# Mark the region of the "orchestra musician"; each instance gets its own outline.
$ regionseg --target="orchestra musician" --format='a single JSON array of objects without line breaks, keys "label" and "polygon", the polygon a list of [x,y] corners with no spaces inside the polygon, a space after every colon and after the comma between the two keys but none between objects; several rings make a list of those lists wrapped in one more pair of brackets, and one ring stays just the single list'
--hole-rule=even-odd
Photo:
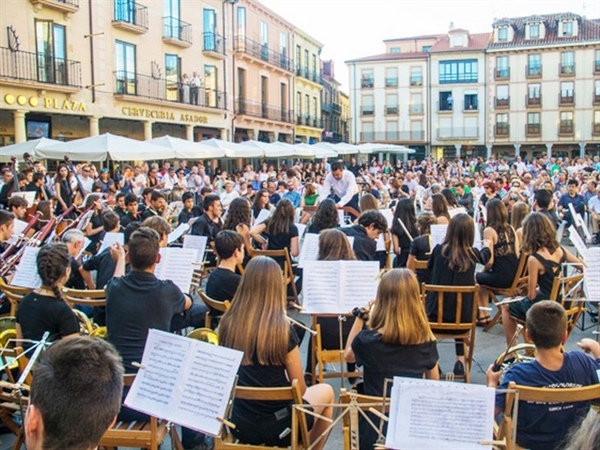
[{"label": "orchestra musician", "polygon": [[[127,209],[125,201],[125,194],[121,192],[120,192],[115,196],[116,204],[113,210],[118,216],[119,220],[123,218],[127,212]],[[137,204],[137,200],[136,198],[136,202]]]},{"label": "orchestra musician", "polygon": [[8,201],[7,209],[14,215],[16,219],[22,220],[26,219],[28,204],[27,200],[25,198],[18,196],[12,196]]},{"label": "orchestra musician", "polygon": [[154,190],[151,195],[150,200],[150,206],[146,208],[142,214],[142,220],[155,216],[159,216],[166,219],[169,213],[165,195],[161,191]]},{"label": "orchestra musician", "polygon": [[127,193],[124,200],[127,212],[120,220],[121,229],[125,229],[130,223],[136,222],[141,223],[141,216],[138,210],[138,197],[132,193]]},{"label": "orchestra musician", "polygon": [[56,203],[55,204],[55,214],[59,215],[73,205],[73,190],[71,186],[69,175],[69,170],[66,164],[61,163],[58,167],[55,178],[54,187]]}]

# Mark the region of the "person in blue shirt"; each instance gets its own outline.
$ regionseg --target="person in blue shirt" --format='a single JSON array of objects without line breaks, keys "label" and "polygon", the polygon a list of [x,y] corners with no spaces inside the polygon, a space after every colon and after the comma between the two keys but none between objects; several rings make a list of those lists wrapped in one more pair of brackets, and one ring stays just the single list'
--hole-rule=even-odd
[{"label": "person in blue shirt", "polygon": [[566,195],[561,196],[557,206],[558,211],[563,214],[563,219],[567,222],[566,226],[567,228],[575,223],[574,219],[570,211],[569,204],[572,204],[576,213],[583,215],[586,210],[586,204],[585,199],[578,191],[579,182],[575,179],[570,179],[568,182],[568,191]]},{"label": "person in blue shirt", "polygon": [[[577,344],[587,353],[591,353],[593,358],[579,351],[562,352],[561,348],[567,339],[567,318],[564,308],[555,301],[543,300],[534,304],[526,314],[526,338],[534,343],[536,350],[536,358],[532,361],[515,364],[502,375],[501,371],[495,372],[491,364],[486,372],[487,386],[502,390],[507,389],[510,382],[514,382],[519,385],[546,388],[568,388],[588,386],[599,383],[598,374],[600,367],[600,343],[586,337]],[[580,422],[590,409],[590,402],[557,403],[542,403],[520,402],[518,408],[516,443],[520,446],[532,450],[556,450],[564,448],[563,443],[572,427]],[[506,394],[497,392],[496,397],[496,415],[504,410]]]},{"label": "person in blue shirt", "polygon": [[292,181],[288,181],[287,183],[287,187],[288,191],[283,194],[282,198],[287,199],[291,202],[295,209],[300,207],[301,200],[301,196],[300,195],[295,189]]}]

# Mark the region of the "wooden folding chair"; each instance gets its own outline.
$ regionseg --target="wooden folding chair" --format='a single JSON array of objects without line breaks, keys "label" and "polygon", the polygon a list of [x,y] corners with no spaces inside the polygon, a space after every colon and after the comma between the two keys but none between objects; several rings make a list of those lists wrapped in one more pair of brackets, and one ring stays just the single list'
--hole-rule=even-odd
[{"label": "wooden folding chair", "polygon": [[[490,295],[492,302],[496,305],[501,301],[497,296],[510,297],[514,297],[522,294],[527,290],[528,274],[527,260],[529,255],[522,253],[519,259],[518,267],[510,287],[506,288],[497,288],[489,286],[481,285],[489,290]],[[501,320],[502,314],[500,306],[496,306],[497,310],[495,315],[487,325],[482,330],[486,332]]]},{"label": "wooden folding chair", "polygon": [[5,283],[3,279],[0,276],[0,290],[4,293],[11,304],[10,316],[15,316],[20,302],[24,296],[30,293],[33,289],[9,285]]},{"label": "wooden folding chair", "polygon": [[201,289],[197,292],[199,296],[209,309],[205,315],[205,327],[211,329],[212,329],[212,317],[210,313],[213,311],[216,311],[220,313],[219,318],[230,306],[230,301],[228,300],[222,302],[215,300],[211,298]]},{"label": "wooden folding chair", "polygon": [[[423,284],[422,291],[425,300],[428,292],[433,292],[437,294],[437,321],[429,321],[432,331],[438,340],[447,339],[462,339],[465,350],[465,382],[469,383],[475,342],[477,313],[478,311],[477,296],[479,286],[453,286],[433,285]],[[455,295],[456,299],[454,303],[455,318],[453,322],[445,322],[443,316],[445,300],[446,295]],[[472,307],[468,317],[462,318],[462,310],[466,295],[472,296]]]},{"label": "wooden folding chair", "polygon": [[293,271],[293,267],[289,253],[287,248],[280,250],[267,250],[247,249],[248,253],[250,257],[261,256],[265,256],[270,257],[276,260],[280,259],[284,259],[284,266],[283,270],[284,278],[284,284],[291,287],[292,291],[292,296],[288,296],[288,300],[291,300],[298,304],[298,294],[295,283],[295,275]]},{"label": "wooden folding chair", "polygon": [[575,388],[542,388],[518,385],[514,382],[510,382],[508,387],[509,391],[506,394],[505,406],[500,424],[496,428],[496,439],[504,442],[506,450],[518,450],[523,448],[516,443],[516,432],[518,432],[512,416],[515,401],[521,402],[552,403],[558,404],[563,403],[572,403],[590,401],[600,398],[600,384]]},{"label": "wooden folding chair", "polygon": [[[132,447],[153,450],[157,450],[165,438],[167,434],[170,434],[173,444],[173,448],[177,450],[184,450],[175,427],[165,420],[151,416],[149,421],[145,422],[139,421],[135,421],[130,423],[118,421],[114,426],[107,430],[101,439],[99,445],[107,450],[117,450],[118,447]],[[124,386],[131,386],[135,378],[135,374],[125,374],[123,378]]]},{"label": "wooden folding chair", "polygon": [[81,306],[98,307],[106,306],[106,294],[104,289],[86,290],[82,290],[67,288],[63,289],[64,298],[72,308],[77,305]]},{"label": "wooden folding chair", "polygon": [[29,360],[23,355],[23,350],[20,346],[13,348],[4,348],[0,357],[0,364],[5,367],[3,373],[3,379],[0,383],[0,419],[5,425],[15,436],[15,441],[12,448],[15,450],[20,449],[23,443],[23,439],[22,418],[21,413],[26,410],[29,404],[29,387],[31,383],[31,376],[27,377],[25,384],[21,386],[19,390],[16,390],[17,375],[25,370]]},{"label": "wooden folding chair", "polygon": [[554,280],[549,300],[556,301],[560,303],[565,309],[567,317],[567,332],[569,337],[576,325],[581,315],[585,310],[585,293],[583,283],[584,274],[579,273],[574,275],[563,277],[565,276],[556,277]]},{"label": "wooden folding chair", "polygon": [[[345,338],[340,349],[339,343],[334,349],[323,349],[321,325],[317,322],[319,318],[338,318],[338,315],[312,315],[312,328],[318,333],[311,338],[312,348],[311,371],[312,382],[314,385],[317,381],[323,383],[324,379],[337,378],[362,377],[362,372],[357,370],[350,372],[345,371],[346,362],[343,355]],[[324,368],[325,364],[339,364],[340,372],[325,372]],[[346,315],[346,320],[350,320],[354,316],[350,315]],[[336,324],[336,329],[339,335],[339,326]]]},{"label": "wooden folding chair", "polygon": [[[235,399],[266,402],[271,401],[290,401],[297,405],[303,405],[303,400],[298,381],[294,379],[290,387],[266,388],[246,387],[236,386],[234,394]],[[238,450],[242,449],[261,450],[283,447],[272,447],[260,445],[251,445],[238,442],[225,426],[223,426],[221,435],[215,438],[215,443],[214,450]],[[309,436],[306,418],[302,412],[296,415],[297,420],[289,425],[292,431],[291,443],[292,442],[291,448],[294,449],[298,448],[305,449],[309,447]]]},{"label": "wooden folding chair", "polygon": [[[350,405],[354,399],[358,408],[365,412],[373,409],[385,415],[389,415],[390,401],[389,397],[385,399],[381,397],[370,396],[361,394],[351,393],[342,388],[340,391],[339,403],[346,405]],[[352,436],[358,437],[357,436],[358,431],[353,429],[353,421],[351,416],[351,412],[350,412],[343,415],[343,428],[344,450],[351,450],[351,442]],[[377,425],[381,419],[377,419],[373,422]]]}]

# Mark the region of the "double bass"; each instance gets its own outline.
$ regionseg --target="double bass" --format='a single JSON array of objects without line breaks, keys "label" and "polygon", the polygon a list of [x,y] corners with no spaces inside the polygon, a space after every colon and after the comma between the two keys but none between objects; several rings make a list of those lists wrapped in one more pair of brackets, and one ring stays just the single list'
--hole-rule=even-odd
[{"label": "double bass", "polygon": [[64,156],[64,161],[68,168],[74,175],[76,183],[76,191],[75,195],[73,199],[73,203],[76,207],[80,207],[83,203],[85,199],[87,194],[80,181],[75,167],[68,156]]}]

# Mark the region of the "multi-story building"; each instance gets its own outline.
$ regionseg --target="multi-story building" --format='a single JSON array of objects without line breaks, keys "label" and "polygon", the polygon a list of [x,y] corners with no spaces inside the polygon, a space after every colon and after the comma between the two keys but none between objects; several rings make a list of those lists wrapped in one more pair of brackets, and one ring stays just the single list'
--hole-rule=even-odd
[{"label": "multi-story building", "polygon": [[465,154],[470,156],[485,154],[485,110],[481,107],[485,106],[485,56],[484,51],[489,39],[490,33],[471,34],[466,30],[451,27],[448,33],[439,37],[429,51],[430,83],[430,103],[428,108],[430,124],[432,155],[438,158]]},{"label": "multi-story building", "polygon": [[341,142],[349,143],[351,138],[350,133],[352,125],[352,120],[350,112],[350,99],[349,95],[342,91],[339,91],[339,103],[341,111],[340,118],[340,126]]},{"label": "multi-story building", "polygon": [[322,77],[323,89],[321,93],[321,103],[323,126],[323,136],[322,140],[326,142],[336,143],[341,142],[349,142],[344,139],[342,125],[342,110],[340,97],[343,93],[340,92],[341,84],[335,78],[334,60],[323,61]]},{"label": "multi-story building", "polygon": [[373,141],[407,145],[416,150],[421,157],[430,143],[426,107],[429,103],[429,92],[427,88],[429,84],[428,59],[431,46],[437,42],[438,35],[422,36],[389,40],[385,41],[386,53],[347,61],[350,71],[350,101],[351,115],[353,119],[351,141],[357,143],[361,143]]},{"label": "multi-story building", "polygon": [[493,36],[487,49],[488,67],[488,107],[487,128],[490,151],[495,154],[518,155],[546,154],[550,155],[575,156],[588,152],[600,154],[600,21],[587,19],[572,13],[564,13],[497,20],[493,25]]},{"label": "multi-story building", "polygon": [[229,99],[227,85],[226,43],[224,32],[230,4],[215,0],[193,2],[177,0],[147,1],[120,0],[96,2],[73,0],[11,0],[0,2],[0,28],[8,31],[0,36],[0,133],[3,144],[43,136],[68,140],[107,132],[143,139],[165,134],[196,140],[211,137],[226,138],[230,128]]},{"label": "multi-story building", "polygon": [[295,136],[296,142],[312,143],[321,141],[323,128],[321,112],[321,93],[323,89],[322,80],[320,55],[323,45],[301,30],[295,29],[294,34],[294,52],[295,74],[294,101],[296,117]]}]

